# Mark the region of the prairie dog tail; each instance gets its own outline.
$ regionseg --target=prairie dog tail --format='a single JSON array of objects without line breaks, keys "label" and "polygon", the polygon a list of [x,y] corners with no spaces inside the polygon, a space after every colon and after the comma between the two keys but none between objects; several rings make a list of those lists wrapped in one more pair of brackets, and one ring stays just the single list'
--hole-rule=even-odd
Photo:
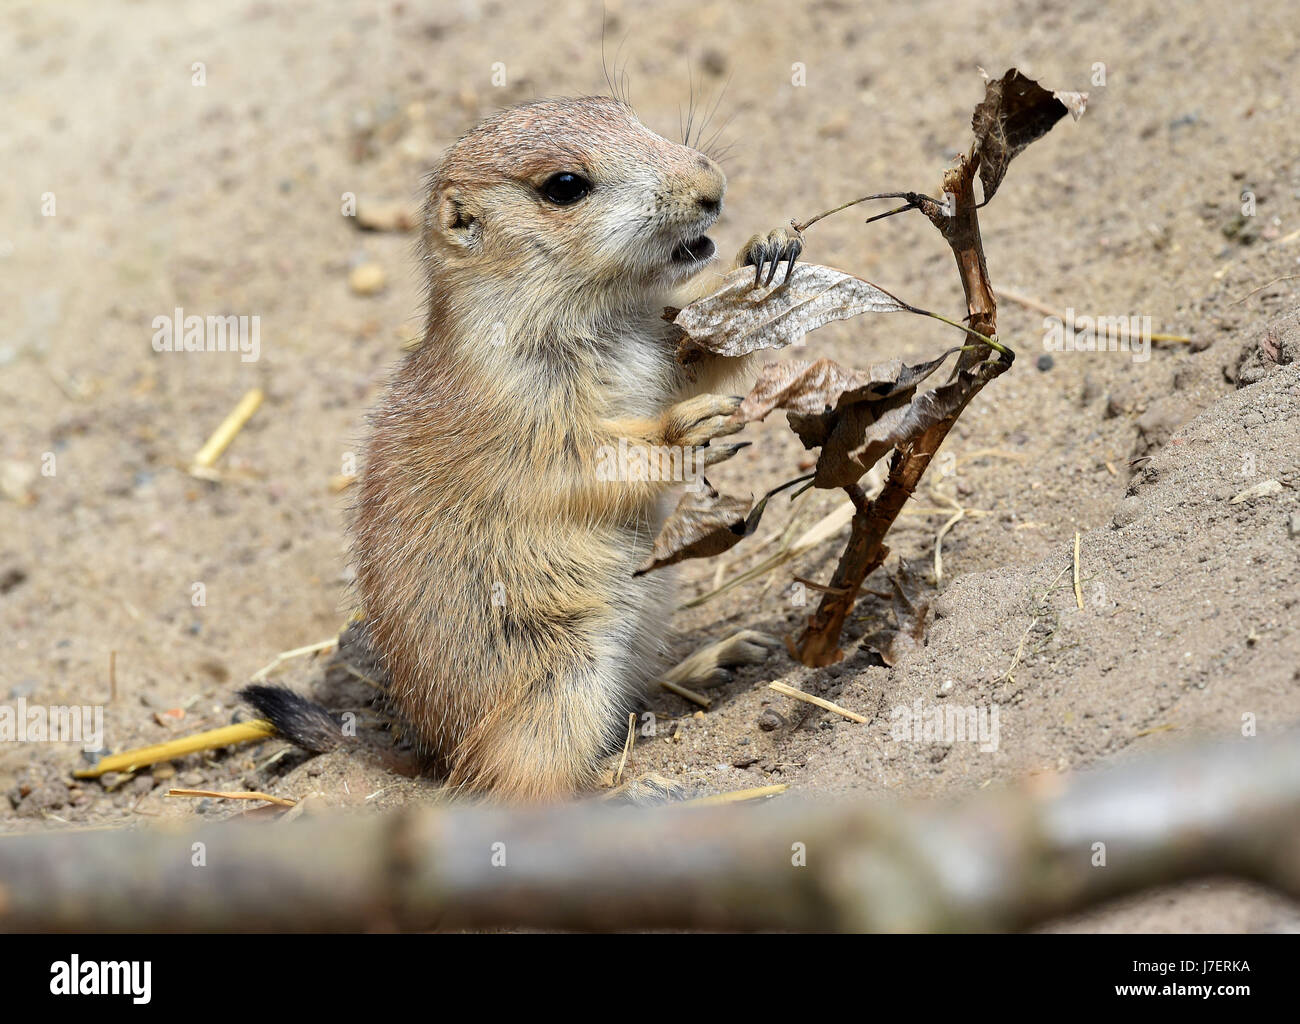
[{"label": "prairie dog tail", "polygon": [[238,696],[253,706],[260,716],[270,722],[281,736],[295,745],[314,753],[326,753],[341,746],[350,739],[344,732],[341,725],[325,707],[283,686],[249,685],[238,692]]}]

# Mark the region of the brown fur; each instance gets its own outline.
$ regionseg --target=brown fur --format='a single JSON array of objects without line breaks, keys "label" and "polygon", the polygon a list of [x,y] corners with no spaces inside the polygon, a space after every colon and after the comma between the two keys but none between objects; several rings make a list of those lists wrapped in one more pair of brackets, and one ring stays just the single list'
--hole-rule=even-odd
[{"label": "brown fur", "polygon": [[[738,367],[718,359],[693,380],[676,364],[662,310],[694,271],[669,262],[671,246],[704,233],[720,207],[726,179],[708,157],[650,133],[622,103],[604,98],[546,101],[506,110],[473,129],[452,148],[430,181],[423,234],[429,303],[423,344],[400,366],[375,412],[353,531],[358,581],[373,644],[393,679],[391,695],[400,713],[455,786],[512,799],[549,799],[592,786],[606,752],[619,744],[638,689],[661,670],[671,590],[667,574],[632,577],[681,487],[655,481],[603,481],[595,470],[602,445],[698,446],[725,432],[734,401],[707,394],[691,399],[706,379],[719,379]],[[595,183],[590,195],[569,207],[547,204],[537,190],[551,174],[581,173]]]}]

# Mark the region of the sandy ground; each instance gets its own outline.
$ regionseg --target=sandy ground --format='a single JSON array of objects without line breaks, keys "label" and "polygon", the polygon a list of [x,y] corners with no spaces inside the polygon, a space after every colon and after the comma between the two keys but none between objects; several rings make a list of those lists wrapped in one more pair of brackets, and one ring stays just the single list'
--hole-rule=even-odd
[{"label": "sandy ground", "polygon": [[[784,781],[808,795],[947,796],[1032,773],[1067,772],[1195,735],[1240,737],[1245,715],[1266,735],[1300,719],[1300,536],[1300,364],[1262,365],[1260,339],[1296,359],[1300,261],[1300,123],[1294,118],[1300,26],[1287,6],[1249,0],[1234,7],[1231,32],[1210,4],[1179,9],[1145,0],[1083,10],[1065,2],[940,4],[608,3],[608,46],[626,65],[633,102],[648,125],[674,137],[690,91],[716,96],[730,190],[716,239],[730,253],[749,235],[870,191],[934,188],[945,165],[966,144],[981,66],[996,74],[1013,65],[1051,87],[1091,91],[1089,111],[1022,154],[982,221],[992,281],[1090,316],[1150,315],[1154,331],[1191,336],[1192,344],[1156,343],[1147,362],[1125,353],[1061,353],[1042,363],[1043,314],[1004,302],[999,327],[1022,358],[978,398],[944,448],[953,455],[889,542],[937,596],[927,643],[888,668],[859,640],[893,624],[886,602],[868,596],[854,613],[845,662],[813,672],[780,655],[738,673],[705,714],[665,693],[652,696],[657,734],[638,743],[631,762],[713,792]],[[104,703],[115,651],[117,697],[105,707],[105,743],[118,750],[229,722],[241,713],[233,691],[278,652],[334,636],[351,609],[344,528],[347,499],[330,481],[349,470],[367,409],[418,317],[419,291],[408,234],[364,231],[341,212],[349,192],[364,206],[417,198],[422,172],[462,130],[498,105],[543,95],[603,92],[600,3],[523,4],[15,3],[0,11],[0,138],[10,185],[0,197],[0,625],[9,645],[0,670],[0,702]],[[309,759],[278,741],[185,759],[129,777],[73,784],[68,773],[92,757],[58,744],[0,744],[0,829],[131,823],[231,811],[230,805],[166,798],[169,785],[257,789],[371,808],[431,797],[437,787],[384,732],[366,728],[367,750]],[[946,247],[919,216],[864,226],[855,211],[811,228],[806,258],[852,270],[924,307],[960,316],[961,290]],[[1059,925],[1074,930],[1271,930],[1300,928],[1300,909],[1256,888],[1209,881],[1159,892]],[[744,626],[790,634],[805,619],[792,578],[828,579],[842,539],[678,615],[679,654]],[[948,328],[894,315],[824,329],[803,350],[857,366],[894,356],[919,362],[954,341]],[[774,502],[758,534],[717,564],[692,563],[683,574],[685,599],[743,571],[846,499],[823,492]],[[174,311],[261,317],[260,358],[154,352],[152,320]],[[999,706],[998,746],[891,739],[895,707]],[[756,444],[710,477],[724,491],[756,494],[791,476],[803,452],[778,417],[749,431]],[[196,480],[184,468],[222,417],[255,385],[267,400],[219,463],[220,482]],[[366,709],[368,689],[336,665],[301,659],[280,677],[338,708]],[[764,685],[779,678],[867,715],[863,726],[779,697]],[[968,511],[943,540],[943,579],[934,579],[935,534],[956,503]],[[382,268],[384,288],[360,296],[348,276],[362,263]],[[1066,577],[1076,530],[1082,534],[1083,611]]]}]

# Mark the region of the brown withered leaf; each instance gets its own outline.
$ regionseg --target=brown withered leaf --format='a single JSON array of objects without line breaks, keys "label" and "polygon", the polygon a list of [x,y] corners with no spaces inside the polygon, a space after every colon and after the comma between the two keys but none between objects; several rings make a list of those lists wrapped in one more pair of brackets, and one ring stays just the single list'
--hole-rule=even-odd
[{"label": "brown withered leaf", "polygon": [[808,416],[862,402],[882,402],[905,392],[910,392],[945,361],[954,349],[927,363],[911,366],[896,359],[872,365],[864,370],[847,368],[825,358],[812,362],[790,360],[765,365],[735,416],[745,423],[761,420],[777,408],[794,414]]},{"label": "brown withered leaf", "polygon": [[911,306],[868,281],[829,267],[799,262],[788,280],[768,287],[754,285],[754,269],[744,267],[728,274],[721,289],[681,309],[672,322],[684,332],[678,347],[678,359],[686,364],[706,352],[733,357],[764,349],[778,349],[798,342],[809,332],[829,322],[872,312],[916,311]]},{"label": "brown withered leaf", "polygon": [[654,543],[651,557],[634,571],[635,577],[687,559],[712,557],[725,552],[756,529],[767,504],[767,496],[754,505],[752,500],[723,496],[702,479],[700,488],[688,490],[682,497],[673,513],[668,517]]},{"label": "brown withered leaf", "polygon": [[1068,112],[1077,121],[1086,107],[1087,93],[1052,93],[1012,67],[1001,78],[987,81],[985,99],[976,106],[972,120],[972,127],[977,138],[976,149],[980,157],[979,173],[986,203],[995,194],[1012,159],[1031,143],[1045,134]]},{"label": "brown withered leaf", "polygon": [[902,392],[882,401],[853,403],[812,415],[789,414],[789,424],[807,448],[821,447],[813,482],[817,488],[839,488],[853,484],[892,449],[918,437],[925,431],[959,410],[991,371],[982,364],[974,370],[963,370],[950,382],[911,398],[912,392]]},{"label": "brown withered leaf", "polygon": [[896,573],[889,577],[892,591],[891,602],[898,628],[877,633],[864,640],[864,644],[877,652],[885,666],[892,667],[911,651],[923,647],[933,596],[901,560]]}]

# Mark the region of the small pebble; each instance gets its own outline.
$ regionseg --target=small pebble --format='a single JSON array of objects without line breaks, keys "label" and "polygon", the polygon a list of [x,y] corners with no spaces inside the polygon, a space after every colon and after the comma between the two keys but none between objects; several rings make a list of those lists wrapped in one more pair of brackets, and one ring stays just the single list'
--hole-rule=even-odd
[{"label": "small pebble", "polygon": [[782,716],[773,709],[769,708],[761,713],[758,719],[758,725],[761,730],[770,732],[780,728],[786,724]]},{"label": "small pebble", "polygon": [[356,295],[369,296],[377,294],[383,290],[386,284],[386,275],[382,267],[374,263],[364,263],[355,267],[349,274],[348,282],[351,289]]},{"label": "small pebble", "polygon": [[1039,356],[1036,361],[1037,369],[1043,372],[1046,372],[1052,369],[1054,365],[1054,359],[1052,355],[1048,353],[1044,353]]}]

